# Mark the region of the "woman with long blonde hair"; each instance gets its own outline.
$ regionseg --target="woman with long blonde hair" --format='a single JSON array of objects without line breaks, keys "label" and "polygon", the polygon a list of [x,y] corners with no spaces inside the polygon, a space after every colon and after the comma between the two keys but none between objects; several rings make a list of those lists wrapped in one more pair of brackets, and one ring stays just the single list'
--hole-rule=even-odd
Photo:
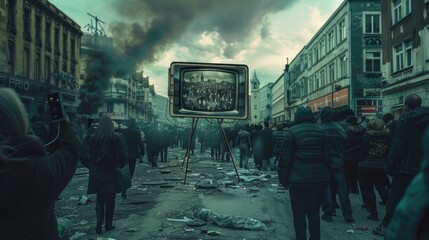
[{"label": "woman with long blonde hair", "polygon": [[58,148],[48,155],[41,141],[38,137],[29,134],[29,126],[24,106],[13,89],[0,88],[0,218],[0,239],[59,239],[56,218],[54,210],[54,203],[74,175],[79,149],[79,142],[70,124],[65,121],[59,123]]},{"label": "woman with long blonde hair", "polygon": [[121,185],[119,184],[117,170],[125,165],[126,161],[126,150],[122,136],[114,131],[114,125],[111,119],[107,115],[100,118],[98,126],[93,136],[88,139],[90,151],[89,177],[88,188],[88,194],[97,194],[96,201],[96,215],[97,219],[96,228],[96,233],[101,233],[103,221],[105,221],[105,230],[109,231],[115,228],[112,222],[114,214],[116,193],[121,192]]}]

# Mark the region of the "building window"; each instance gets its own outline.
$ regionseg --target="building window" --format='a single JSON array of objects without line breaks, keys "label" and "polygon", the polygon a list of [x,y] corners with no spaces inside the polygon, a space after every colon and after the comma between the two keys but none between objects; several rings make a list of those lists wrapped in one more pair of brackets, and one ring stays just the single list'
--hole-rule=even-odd
[{"label": "building window", "polygon": [[404,42],[405,54],[405,58],[404,67],[408,67],[412,66],[412,40],[408,40]]},{"label": "building window", "polygon": [[313,82],[311,78],[308,79],[309,87],[309,93],[313,92]]},{"label": "building window", "polygon": [[395,55],[394,64],[394,69],[395,71],[399,71],[405,68],[413,66],[412,65],[412,40],[408,40],[394,47],[394,57]]},{"label": "building window", "polygon": [[23,53],[23,72],[25,77],[28,78],[29,78],[30,74],[30,49],[26,47],[25,46]]},{"label": "building window", "polygon": [[[422,43],[424,49],[425,49],[426,56],[426,60],[429,60],[429,26],[428,26],[424,29],[426,29],[426,39],[423,43],[423,45]],[[429,2],[429,0],[426,1]]]},{"label": "building window", "polygon": [[393,7],[392,11],[393,11],[392,15],[393,19],[393,24],[395,24],[411,13],[411,0],[394,0],[393,3]]},{"label": "building window", "polygon": [[393,3],[393,24],[397,23],[398,22],[402,19],[402,0],[395,0]]},{"label": "building window", "polygon": [[315,90],[319,89],[319,78],[318,74],[315,74],[314,79],[314,86]]},{"label": "building window", "polygon": [[328,69],[329,73],[329,83],[334,82],[335,78],[335,67],[334,69],[335,64],[333,63],[331,63],[328,67],[329,71]]},{"label": "building window", "polygon": [[327,51],[329,52],[334,49],[335,43],[334,34],[334,30],[332,30],[332,31],[328,33],[328,42]]},{"label": "building window", "polygon": [[405,12],[405,16],[409,15],[411,12],[411,0],[405,0],[405,10],[404,8]]},{"label": "building window", "polygon": [[9,41],[8,44],[7,59],[8,69],[8,73],[10,74],[14,74],[15,66],[15,43],[11,41]]},{"label": "building window", "polygon": [[363,23],[364,29],[364,33],[369,34],[380,34],[381,32],[381,27],[380,29],[381,21],[380,14],[376,14],[372,13],[370,14],[365,14],[364,19],[364,25]]},{"label": "building window", "polygon": [[59,55],[59,31],[60,31],[58,27],[55,27],[55,34],[54,38],[55,36],[54,42],[55,40],[54,45],[55,43],[54,48],[54,49],[57,55],[58,53]]},{"label": "building window", "polygon": [[59,59],[57,58],[55,58],[54,63],[54,76],[53,80],[54,80],[52,84],[56,86],[59,86]]},{"label": "building window", "polygon": [[51,63],[52,65],[50,57],[46,56],[45,61],[45,81],[49,83],[50,83],[51,79]]},{"label": "building window", "polygon": [[340,77],[344,77],[347,76],[347,58],[345,55],[339,58],[340,62],[339,64],[340,70]]},{"label": "building window", "polygon": [[47,21],[45,25],[45,38],[46,50],[50,51],[51,49],[51,22],[49,21]]},{"label": "building window", "polygon": [[254,110],[257,110],[257,105],[254,105]]},{"label": "building window", "polygon": [[395,71],[399,71],[399,70],[403,69],[403,49],[402,44],[399,45],[394,47],[395,63],[394,62],[395,70]]},{"label": "building window", "polygon": [[75,38],[73,38],[75,37],[71,38],[70,43],[70,56],[72,61],[75,61],[76,59],[75,46],[76,42],[75,44]]},{"label": "building window", "polygon": [[317,63],[317,62],[319,59],[319,49],[317,45],[313,48],[313,55],[314,53],[313,60],[313,64]]},{"label": "building window", "polygon": [[16,0],[8,0],[8,13],[7,11],[8,17],[8,30],[15,31],[15,17],[16,15],[15,10],[16,4]]},{"label": "building window", "polygon": [[365,67],[364,71],[372,73],[373,72],[377,72],[377,73],[381,71],[380,67],[381,65],[381,54],[379,51],[375,50],[365,50],[364,55]]},{"label": "building window", "polygon": [[320,84],[321,87],[325,86],[326,82],[325,81],[325,71],[323,70],[321,70],[320,75],[321,86]]},{"label": "building window", "polygon": [[68,44],[68,35],[67,33],[63,33],[63,40],[62,38],[63,42],[62,40],[63,44],[63,56],[66,60],[68,54],[67,53],[68,47],[67,42]]},{"label": "building window", "polygon": [[343,19],[338,25],[338,26],[339,42],[344,41],[342,40],[346,39],[346,31],[345,20]]},{"label": "building window", "polygon": [[320,48],[320,57],[323,57],[325,54],[325,40],[324,42],[323,38],[319,44]]},{"label": "building window", "polygon": [[24,39],[28,41],[32,40],[31,39],[31,31],[30,29],[31,25],[30,21],[31,17],[31,9],[29,7],[25,7],[24,10],[23,18],[24,24]]},{"label": "building window", "polygon": [[37,52],[35,56],[35,78],[36,80],[40,80],[41,76],[41,57],[40,52]]},{"label": "building window", "polygon": [[36,30],[35,32],[36,36],[35,34],[36,44],[39,46],[43,45],[42,44],[41,29],[42,19],[40,15],[37,15],[36,18]]}]

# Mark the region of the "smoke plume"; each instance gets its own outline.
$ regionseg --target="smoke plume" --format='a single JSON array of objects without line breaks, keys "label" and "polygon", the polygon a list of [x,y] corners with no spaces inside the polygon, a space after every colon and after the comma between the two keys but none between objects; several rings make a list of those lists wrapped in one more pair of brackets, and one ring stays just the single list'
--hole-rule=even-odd
[{"label": "smoke plume", "polygon": [[204,32],[217,32],[227,45],[226,49],[221,54],[225,58],[233,58],[238,52],[246,47],[250,40],[251,32],[258,29],[262,38],[267,34],[265,20],[267,16],[294,4],[298,0],[248,0],[244,1],[224,0],[131,0],[125,1],[116,0],[114,4],[118,13],[129,21],[117,21],[110,24],[109,29],[112,34],[116,45],[124,55],[136,64],[154,63],[162,56],[163,52],[167,50],[186,33],[200,34]]},{"label": "smoke plume", "polygon": [[104,92],[109,86],[111,77],[122,77],[135,72],[135,69],[133,65],[128,64],[124,57],[120,55],[114,47],[102,49],[101,51],[90,51],[86,64],[84,84],[79,88],[79,98],[81,101],[79,107],[79,113],[84,114],[92,114],[96,112],[99,107],[103,106],[104,102]]},{"label": "smoke plume", "polygon": [[[232,59],[242,50],[247,48],[255,32],[259,32],[260,38],[264,39],[269,34],[267,17],[271,14],[278,12],[294,4],[298,0],[173,0],[112,0],[116,11],[125,20],[110,22],[109,31],[114,42],[115,48],[92,53],[87,63],[86,70],[86,79],[80,90],[80,101],[79,112],[83,114],[93,114],[104,102],[104,91],[109,85],[109,81],[112,76],[120,77],[134,73],[137,66],[141,64],[148,64],[156,62],[161,58],[163,53],[171,48],[174,43],[183,40],[184,35],[193,36],[198,36],[204,33],[217,36],[221,39],[224,47],[218,54],[221,58]],[[201,52],[205,50],[202,46],[193,45],[188,41],[189,47],[197,52]]]}]

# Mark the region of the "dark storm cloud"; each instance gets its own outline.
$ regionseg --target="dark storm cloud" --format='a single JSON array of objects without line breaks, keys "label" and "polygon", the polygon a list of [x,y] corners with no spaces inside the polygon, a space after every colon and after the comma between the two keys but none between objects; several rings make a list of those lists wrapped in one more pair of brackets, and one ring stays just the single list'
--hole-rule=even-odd
[{"label": "dark storm cloud", "polygon": [[[160,58],[162,53],[166,51],[188,31],[195,33],[210,32],[216,31],[228,46],[223,54],[226,58],[232,58],[241,50],[246,47],[252,32],[264,25],[264,19],[270,14],[278,12],[294,4],[297,0],[214,0],[132,0],[124,1],[116,0],[114,7],[118,13],[130,22],[113,22],[109,26],[116,44],[121,50],[126,55],[136,63],[151,63],[156,61]],[[269,32],[265,29],[261,29],[260,36],[265,37]]]}]

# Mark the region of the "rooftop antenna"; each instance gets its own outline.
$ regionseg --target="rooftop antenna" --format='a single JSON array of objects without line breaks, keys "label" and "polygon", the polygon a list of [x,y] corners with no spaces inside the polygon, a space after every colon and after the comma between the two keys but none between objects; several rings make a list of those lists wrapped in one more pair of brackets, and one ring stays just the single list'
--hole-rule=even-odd
[{"label": "rooftop antenna", "polygon": [[[106,35],[103,26],[101,25],[106,23],[105,22],[101,20],[96,16],[91,15],[93,14],[87,13],[92,18],[89,24],[85,25],[84,28],[86,28],[92,35],[97,36],[99,35],[102,36]],[[95,22],[94,24],[93,20],[94,18]]]}]

